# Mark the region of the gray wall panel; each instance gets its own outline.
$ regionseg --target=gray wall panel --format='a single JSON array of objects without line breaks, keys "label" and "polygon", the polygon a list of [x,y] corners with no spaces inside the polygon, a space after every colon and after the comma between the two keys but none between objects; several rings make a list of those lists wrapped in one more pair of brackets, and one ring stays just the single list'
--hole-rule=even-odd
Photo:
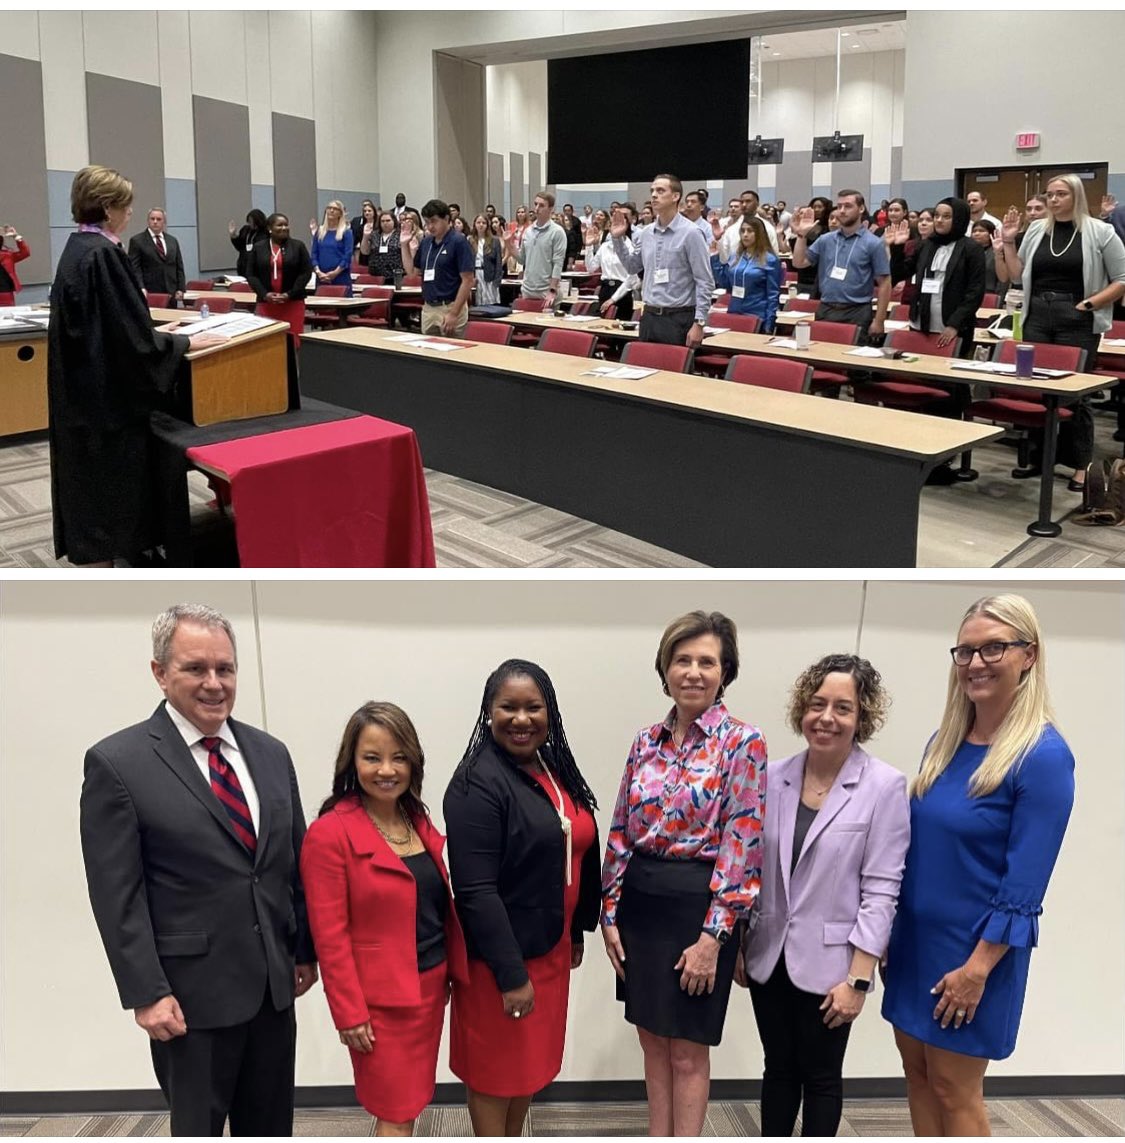
[{"label": "gray wall panel", "polygon": [[[164,163],[161,89],[155,86],[93,73],[86,73],[89,154],[90,162],[114,168],[131,181],[134,188],[133,219],[125,239],[144,230],[148,211],[156,206],[167,210]],[[168,214],[168,231],[174,234],[178,224],[187,221]]]},{"label": "gray wall panel", "polygon": [[434,56],[436,196],[448,202],[457,202],[470,219],[483,208],[486,191],[486,120],[485,69],[480,64],[438,52]]},{"label": "gray wall panel", "polygon": [[307,222],[312,218],[320,219],[323,213],[317,197],[316,158],[316,130],[314,120],[273,113],[272,118],[274,169],[274,209],[287,215],[290,219],[291,233],[308,244]]},{"label": "gray wall panel", "polygon": [[539,153],[529,152],[528,157],[527,180],[529,205],[532,198],[540,191],[546,189],[545,185],[542,181],[543,173],[542,157]]},{"label": "gray wall panel", "polygon": [[[850,188],[859,190],[866,198],[869,194],[871,183],[871,173],[872,153],[870,148],[865,148],[861,160],[850,162],[832,164],[832,192],[833,196],[841,189]],[[868,201],[868,208],[872,209],[872,204]],[[877,201],[874,206],[879,206]]]},{"label": "gray wall panel", "polygon": [[199,252],[199,272],[205,276],[212,272],[234,268],[235,255],[228,236],[228,221],[233,219],[240,224],[251,205],[248,107],[195,95],[193,101],[197,217]]},{"label": "gray wall panel", "polygon": [[807,204],[812,196],[813,179],[812,174],[812,152],[791,150],[786,148],[783,163],[776,168],[775,197],[785,200],[790,210]]},{"label": "gray wall panel", "polygon": [[516,207],[521,204],[530,205],[524,173],[524,157],[521,153],[509,152],[509,191],[511,204],[509,218],[514,217]]},{"label": "gray wall panel", "polygon": [[486,196],[487,202],[491,202],[508,218],[513,218],[513,209],[508,198],[504,176],[503,155],[491,152],[487,152],[487,179]]},{"label": "gray wall panel", "polygon": [[903,147],[896,146],[891,149],[891,166],[890,187],[891,197],[902,197],[902,181]]},{"label": "gray wall panel", "polygon": [[52,265],[48,183],[46,163],[42,74],[40,62],[0,54],[0,106],[10,110],[4,117],[3,133],[6,159],[0,163],[0,225],[13,225],[23,237],[31,251],[30,256],[15,268],[24,285],[49,282]]}]

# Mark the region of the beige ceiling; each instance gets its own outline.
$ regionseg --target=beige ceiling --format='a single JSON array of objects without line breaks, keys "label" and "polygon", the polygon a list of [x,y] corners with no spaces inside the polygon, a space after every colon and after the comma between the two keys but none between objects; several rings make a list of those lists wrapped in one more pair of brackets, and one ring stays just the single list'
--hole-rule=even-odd
[{"label": "beige ceiling", "polygon": [[[763,63],[775,59],[791,59],[827,56],[835,56],[837,48],[836,31],[833,27],[796,32],[769,34],[763,37],[762,55]],[[900,20],[890,22],[866,23],[842,27],[842,54],[857,54],[864,51],[871,52],[901,50],[905,48],[905,21]]]}]

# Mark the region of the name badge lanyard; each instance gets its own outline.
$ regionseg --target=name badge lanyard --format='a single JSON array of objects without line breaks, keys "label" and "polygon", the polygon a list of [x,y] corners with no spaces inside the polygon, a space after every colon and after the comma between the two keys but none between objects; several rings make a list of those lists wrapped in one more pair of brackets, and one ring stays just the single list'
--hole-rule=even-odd
[{"label": "name badge lanyard", "polygon": [[539,758],[540,767],[546,775],[558,799],[558,804],[555,808],[560,820],[560,824],[565,840],[565,877],[567,886],[572,885],[572,823],[565,813],[565,802],[561,791],[555,779],[548,766]]},{"label": "name badge lanyard", "polygon": [[842,274],[838,273],[839,269],[838,262],[838,256],[840,244],[839,237],[835,245],[834,254],[832,277],[838,280],[843,280],[846,276],[855,247],[848,243],[848,255],[844,265]]},{"label": "name badge lanyard", "polygon": [[[432,242],[431,247],[427,252],[424,274],[424,281],[435,281],[436,277],[436,258],[440,256],[443,251],[443,248]],[[434,255],[434,265],[431,267],[430,258],[436,245],[437,247],[437,255]]]}]

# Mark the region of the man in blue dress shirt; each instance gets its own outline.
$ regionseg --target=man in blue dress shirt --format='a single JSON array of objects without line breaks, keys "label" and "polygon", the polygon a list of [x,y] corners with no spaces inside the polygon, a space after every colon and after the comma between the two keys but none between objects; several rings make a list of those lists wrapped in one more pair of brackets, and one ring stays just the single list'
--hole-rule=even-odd
[{"label": "man in blue dress shirt", "polygon": [[683,192],[681,180],[672,175],[662,174],[653,179],[650,189],[650,199],[656,222],[634,237],[635,248],[626,244],[627,216],[623,210],[615,209],[610,229],[614,252],[629,274],[644,274],[642,295],[645,307],[639,330],[639,340],[698,348],[702,340],[714,286],[708,246],[701,230],[678,211]]},{"label": "man in blue dress shirt", "polygon": [[[861,328],[860,344],[866,344],[869,335],[882,335],[892,289],[888,256],[883,240],[861,226],[865,205],[864,196],[857,191],[851,189],[838,191],[835,210],[840,228],[823,234],[808,247],[805,237],[815,223],[812,208],[801,208],[792,225],[797,238],[793,251],[793,267],[799,269],[811,266],[817,267],[821,302],[815,319],[855,324]],[[873,294],[878,302],[872,313]]]}]

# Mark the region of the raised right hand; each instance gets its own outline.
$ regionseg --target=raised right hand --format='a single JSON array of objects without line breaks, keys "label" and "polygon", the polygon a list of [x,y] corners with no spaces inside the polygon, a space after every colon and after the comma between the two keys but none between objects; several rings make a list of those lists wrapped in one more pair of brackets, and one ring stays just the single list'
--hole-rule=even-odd
[{"label": "raised right hand", "polygon": [[373,232],[374,228],[374,224],[371,222],[364,223],[362,232],[365,237],[370,236]]},{"label": "raised right hand", "polygon": [[791,220],[791,226],[794,233],[798,238],[804,238],[815,225],[815,215],[812,208],[807,206],[798,209]]},{"label": "raised right hand", "polygon": [[624,238],[626,234],[628,225],[623,211],[616,212],[611,221],[609,229],[611,235],[615,238]]},{"label": "raised right hand", "polygon": [[1101,204],[1101,209],[1103,214],[1111,213],[1117,207],[1117,199],[1111,194],[1102,195]]},{"label": "raised right hand", "polygon": [[311,234],[316,232],[318,228],[318,221],[314,218],[310,220],[309,225],[309,229]]},{"label": "raised right hand", "polygon": [[231,237],[236,233],[238,229],[234,220],[228,220],[228,233]]},{"label": "raised right hand", "polygon": [[889,224],[884,235],[885,240],[889,236],[889,244],[894,245],[905,245],[909,239],[910,235],[909,221],[903,220],[896,224]]},{"label": "raised right hand", "polygon": [[1014,242],[1019,233],[1021,218],[1021,213],[1015,205],[1009,207],[1002,221],[1001,228],[1002,239],[1006,242]]},{"label": "raised right hand", "polygon": [[186,1034],[187,1026],[181,1009],[174,995],[168,995],[150,1005],[134,1009],[135,1021],[148,1035],[151,1039],[166,1042],[176,1037]]}]

